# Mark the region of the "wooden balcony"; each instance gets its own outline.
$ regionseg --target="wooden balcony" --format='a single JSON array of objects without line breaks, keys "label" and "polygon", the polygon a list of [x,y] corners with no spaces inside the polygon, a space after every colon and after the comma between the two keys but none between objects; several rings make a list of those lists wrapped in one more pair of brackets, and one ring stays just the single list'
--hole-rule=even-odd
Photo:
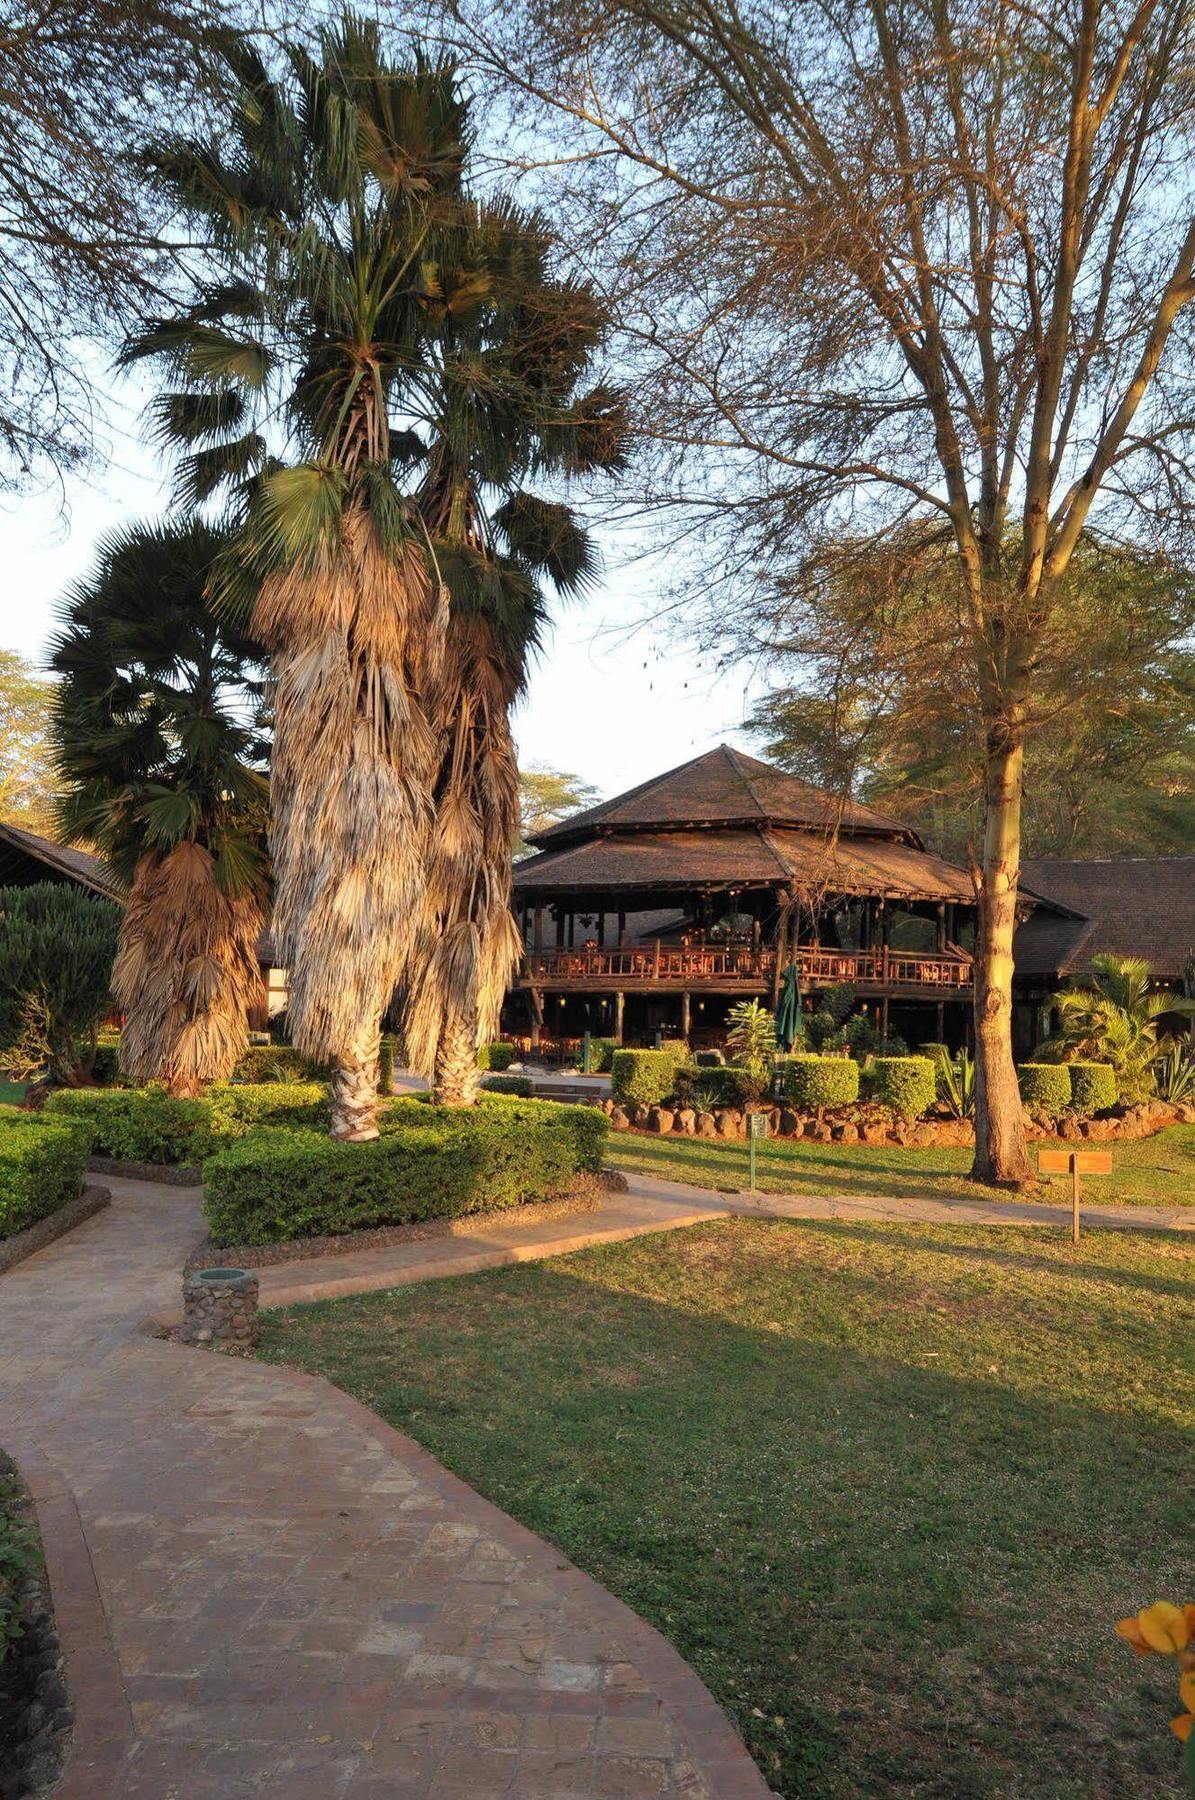
[{"label": "wooden balcony", "polygon": [[[527,954],[517,982],[520,987],[553,992],[721,992],[734,995],[761,994],[770,988],[775,974],[776,952],[769,948],[693,946],[689,948],[656,944],[613,948],[562,949]],[[810,993],[835,984],[849,984],[862,995],[937,999],[969,997],[972,983],[972,960],[962,951],[926,953],[886,948],[864,951],[801,947],[794,954],[803,990]]]}]

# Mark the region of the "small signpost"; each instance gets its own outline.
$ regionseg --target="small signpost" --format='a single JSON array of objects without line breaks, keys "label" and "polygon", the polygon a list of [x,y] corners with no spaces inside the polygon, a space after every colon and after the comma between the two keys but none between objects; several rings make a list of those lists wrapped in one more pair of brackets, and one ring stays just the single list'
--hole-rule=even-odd
[{"label": "small signpost", "polygon": [[766,1140],[769,1132],[769,1118],[767,1112],[752,1112],[747,1115],[747,1127],[749,1150],[749,1192],[756,1192],[756,1145],[758,1140]]},{"label": "small signpost", "polygon": [[1072,1193],[1072,1241],[1078,1244],[1080,1237],[1080,1175],[1112,1174],[1112,1151],[1076,1147],[1062,1148],[1042,1148],[1039,1152],[1039,1171],[1043,1174],[1070,1174]]}]

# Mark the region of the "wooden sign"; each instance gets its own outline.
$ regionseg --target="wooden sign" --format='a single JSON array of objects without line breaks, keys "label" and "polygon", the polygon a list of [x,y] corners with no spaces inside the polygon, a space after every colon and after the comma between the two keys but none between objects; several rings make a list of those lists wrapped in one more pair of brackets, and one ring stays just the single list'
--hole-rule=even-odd
[{"label": "wooden sign", "polygon": [[748,1115],[748,1124],[749,1136],[753,1139],[766,1139],[769,1134],[769,1115],[765,1112],[753,1112]]},{"label": "wooden sign", "polygon": [[1080,1237],[1080,1175],[1112,1174],[1112,1151],[1075,1147],[1063,1148],[1040,1148],[1039,1153],[1039,1171],[1043,1174],[1069,1174],[1071,1178],[1072,1196],[1072,1241],[1078,1244]]}]

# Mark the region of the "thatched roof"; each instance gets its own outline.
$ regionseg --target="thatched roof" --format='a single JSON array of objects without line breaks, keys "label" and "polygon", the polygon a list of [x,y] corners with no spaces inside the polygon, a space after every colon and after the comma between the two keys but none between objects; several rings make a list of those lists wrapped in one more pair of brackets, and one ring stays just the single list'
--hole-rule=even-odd
[{"label": "thatched roof", "polygon": [[1142,956],[1149,960],[1158,979],[1177,982],[1195,951],[1195,855],[1110,859],[1027,858],[1022,869],[1024,884],[1035,893],[1082,916],[1076,921],[1037,911],[1019,928],[1014,953],[1018,973],[1063,976],[1082,972],[1096,952]]},{"label": "thatched roof", "polygon": [[858,803],[830,795],[788,774],[724,744],[595,807],[575,814],[537,834],[532,841],[539,847],[556,847],[613,832],[680,830],[690,827],[776,826],[838,830],[844,834],[877,836],[921,848],[919,838],[908,826]]},{"label": "thatched roof", "polygon": [[116,877],[99,858],[87,852],[57,843],[10,822],[0,821],[0,885],[26,886],[45,880],[72,881],[95,893],[118,900],[122,898],[123,891]]}]

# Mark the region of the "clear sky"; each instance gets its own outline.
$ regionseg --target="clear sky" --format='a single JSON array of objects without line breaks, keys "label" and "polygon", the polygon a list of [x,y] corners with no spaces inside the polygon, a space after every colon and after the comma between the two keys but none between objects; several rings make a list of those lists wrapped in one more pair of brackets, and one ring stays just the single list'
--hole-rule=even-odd
[{"label": "clear sky", "polygon": [[[571,771],[610,796],[731,737],[751,749],[738,730],[753,689],[748,671],[715,676],[702,667],[693,651],[649,623],[654,597],[650,564],[626,560],[614,545],[604,583],[581,604],[561,609],[515,722],[521,762]],[[0,507],[1,645],[39,662],[53,629],[55,602],[71,581],[89,569],[97,540],[122,524],[161,512],[168,497],[154,453],[141,444],[135,413],[127,407],[113,414],[110,461],[102,472],[68,480],[65,518],[59,491],[8,502]]]}]

